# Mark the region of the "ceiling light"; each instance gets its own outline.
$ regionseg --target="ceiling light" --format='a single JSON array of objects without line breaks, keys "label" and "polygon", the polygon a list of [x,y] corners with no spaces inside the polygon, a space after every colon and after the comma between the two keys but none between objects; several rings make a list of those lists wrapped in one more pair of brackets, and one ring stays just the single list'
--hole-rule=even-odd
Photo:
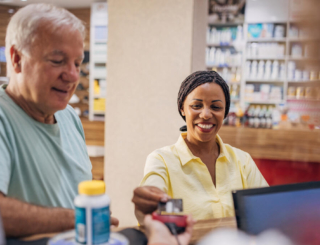
[{"label": "ceiling light", "polygon": [[11,14],[13,14],[15,12],[14,9],[8,9],[8,13]]}]

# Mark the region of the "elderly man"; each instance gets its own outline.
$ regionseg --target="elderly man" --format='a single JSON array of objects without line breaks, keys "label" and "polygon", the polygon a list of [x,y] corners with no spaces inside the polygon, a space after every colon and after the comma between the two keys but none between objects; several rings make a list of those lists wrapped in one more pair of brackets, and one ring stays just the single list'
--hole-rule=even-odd
[{"label": "elderly man", "polygon": [[[5,231],[7,236],[23,236],[32,234],[63,231],[74,227],[74,207],[73,200],[76,195],[79,182],[92,179],[91,164],[86,148],[83,129],[80,120],[68,103],[78,84],[79,78],[79,68],[83,58],[84,27],[80,20],[64,9],[45,4],[31,4],[19,10],[12,18],[7,28],[6,47],[7,67],[10,78],[9,84],[0,86],[0,209],[4,223]],[[112,223],[117,225],[117,219],[112,219]]]}]

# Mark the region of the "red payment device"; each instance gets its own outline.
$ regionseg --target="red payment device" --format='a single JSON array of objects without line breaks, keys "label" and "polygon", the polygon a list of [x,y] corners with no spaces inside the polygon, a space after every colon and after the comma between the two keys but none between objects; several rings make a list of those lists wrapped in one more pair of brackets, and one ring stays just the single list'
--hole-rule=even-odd
[{"label": "red payment device", "polygon": [[187,225],[187,216],[182,213],[183,212],[182,199],[171,199],[166,202],[159,202],[157,211],[153,212],[152,215],[153,219],[159,221],[163,223],[169,228],[170,232],[174,235],[184,232]]}]

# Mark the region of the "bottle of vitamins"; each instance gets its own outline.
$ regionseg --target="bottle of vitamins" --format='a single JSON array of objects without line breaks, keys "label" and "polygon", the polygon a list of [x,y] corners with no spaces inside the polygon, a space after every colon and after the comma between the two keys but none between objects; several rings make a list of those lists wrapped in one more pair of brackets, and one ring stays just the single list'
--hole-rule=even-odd
[{"label": "bottle of vitamins", "polygon": [[109,240],[110,234],[110,212],[109,208],[110,204],[110,198],[105,193],[105,183],[102,181],[93,180],[91,181],[84,181],[79,184],[78,189],[79,195],[76,197],[74,202],[75,206],[75,221],[76,241],[78,244],[95,245],[100,245],[107,244]]}]

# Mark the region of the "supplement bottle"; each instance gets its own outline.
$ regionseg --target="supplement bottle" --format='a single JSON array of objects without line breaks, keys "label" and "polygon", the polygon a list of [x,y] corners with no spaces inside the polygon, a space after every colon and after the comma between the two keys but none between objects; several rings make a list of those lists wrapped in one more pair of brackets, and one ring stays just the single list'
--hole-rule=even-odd
[{"label": "supplement bottle", "polygon": [[109,239],[110,235],[110,198],[105,193],[105,183],[102,181],[93,180],[91,181],[84,181],[79,184],[78,189],[79,195],[76,197],[74,202],[75,206],[75,221],[76,241],[78,244],[95,245],[101,245],[108,244]]}]

